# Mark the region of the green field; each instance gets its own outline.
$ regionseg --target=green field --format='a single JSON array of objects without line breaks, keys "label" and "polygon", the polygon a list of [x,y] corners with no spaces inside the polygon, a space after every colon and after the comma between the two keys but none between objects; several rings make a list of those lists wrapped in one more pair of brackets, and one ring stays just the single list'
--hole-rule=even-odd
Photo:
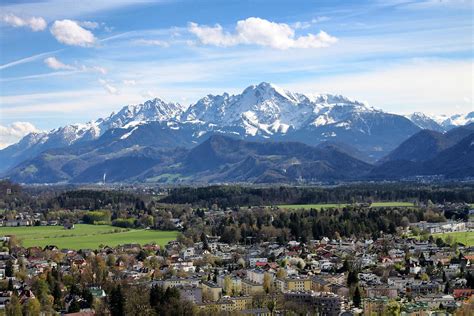
[{"label": "green field", "polygon": [[448,236],[452,236],[453,240],[457,242],[461,243],[467,246],[474,246],[474,231],[469,231],[471,232],[457,232],[447,233],[437,234],[433,234],[433,237],[436,238],[441,237],[444,241]]},{"label": "green field", "polygon": [[279,208],[290,209],[312,209],[331,208],[339,208],[344,207],[350,205],[348,204],[294,204],[290,205],[278,205]]},{"label": "green field", "polygon": [[[332,208],[339,208],[351,205],[349,204],[295,204],[291,205],[278,205],[279,208],[292,209],[311,209]],[[409,202],[375,202],[371,204],[371,207],[413,207],[414,205],[413,203]]]},{"label": "green field", "polygon": [[60,248],[79,249],[97,249],[99,245],[116,246],[120,244],[135,243],[144,244],[154,242],[160,245],[164,245],[170,241],[175,239],[177,235],[177,231],[165,231],[134,229],[125,229],[107,225],[97,225],[77,224],[73,230],[65,230],[62,226],[46,226],[24,227],[0,227],[0,236],[9,235],[15,235],[22,243],[23,247],[54,245]]},{"label": "green field", "polygon": [[414,203],[410,202],[375,202],[371,204],[371,207],[414,207]]}]

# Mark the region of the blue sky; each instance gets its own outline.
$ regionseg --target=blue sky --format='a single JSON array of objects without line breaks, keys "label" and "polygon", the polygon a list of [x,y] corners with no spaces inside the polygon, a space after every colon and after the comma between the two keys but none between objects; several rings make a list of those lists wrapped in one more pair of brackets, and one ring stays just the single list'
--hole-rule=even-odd
[{"label": "blue sky", "polygon": [[296,92],[342,94],[390,112],[406,114],[419,111],[434,115],[465,113],[473,110],[473,2],[469,0],[453,0],[291,1],[233,1],[172,1],[130,1],[126,0],[108,1],[4,1],[0,6],[0,146],[15,141],[24,134],[35,129],[46,130],[70,123],[87,121],[105,116],[127,104],[142,102],[153,97],[188,104],[209,93],[238,93],[248,85],[268,81]]}]

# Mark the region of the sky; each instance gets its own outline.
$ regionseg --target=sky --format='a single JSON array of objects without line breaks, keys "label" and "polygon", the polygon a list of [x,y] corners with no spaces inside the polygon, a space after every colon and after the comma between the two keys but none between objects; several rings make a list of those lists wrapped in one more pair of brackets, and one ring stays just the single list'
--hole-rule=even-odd
[{"label": "sky", "polygon": [[17,1],[3,0],[0,5],[0,148],[17,141],[29,132],[56,128],[70,123],[85,122],[107,116],[125,105],[141,103],[156,96],[166,101],[190,104],[208,94],[239,93],[247,86],[265,81],[273,83],[294,92],[342,94],[388,112],[403,114],[422,112],[433,115],[473,112],[473,42],[473,0],[354,0],[334,1],[228,0],[224,1],[148,0],[32,0]]}]

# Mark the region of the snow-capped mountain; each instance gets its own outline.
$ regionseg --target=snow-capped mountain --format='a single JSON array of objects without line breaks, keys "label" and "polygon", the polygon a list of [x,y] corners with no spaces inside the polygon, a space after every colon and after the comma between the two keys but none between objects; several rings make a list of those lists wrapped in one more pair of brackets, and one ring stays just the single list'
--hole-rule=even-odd
[{"label": "snow-capped mountain", "polygon": [[186,108],[177,103],[167,103],[157,97],[156,99],[146,101],[142,104],[124,106],[117,114],[113,113],[108,117],[104,119],[99,119],[96,123],[103,132],[111,128],[118,128],[150,121],[156,121],[158,122],[178,120]]},{"label": "snow-capped mountain", "polygon": [[82,124],[72,124],[52,130],[48,132],[36,133],[31,133],[27,135],[17,143],[10,146],[0,151],[0,160],[2,163],[0,167],[0,171],[5,170],[24,160],[32,157],[45,150],[73,145],[74,144],[94,140],[100,137],[109,129],[125,127],[129,124],[142,124],[148,121],[155,121],[159,122],[173,120],[178,117],[185,110],[179,104],[171,103],[167,103],[157,98],[141,104],[124,106],[118,113],[112,113],[109,117],[100,119]]},{"label": "snow-capped mountain", "polygon": [[422,129],[432,130],[440,132],[445,132],[446,130],[444,127],[439,124],[436,120],[425,114],[420,112],[416,112],[406,116],[409,120],[410,120],[416,125]]},{"label": "snow-capped mountain", "polygon": [[466,114],[457,114],[450,116],[446,116],[444,115],[436,117],[435,120],[442,126],[446,129],[451,129],[455,127],[460,126],[466,125],[474,122],[474,111]]},{"label": "snow-capped mountain", "polygon": [[260,83],[262,84],[249,86],[241,94],[231,96],[226,93],[217,96],[208,95],[189,107],[182,117],[182,122],[221,127],[232,127],[243,128],[246,136],[268,136],[276,134],[285,134],[290,130],[298,130],[305,127],[326,125],[346,120],[348,113],[360,112],[374,112],[375,110],[367,107],[362,103],[337,95],[306,95],[298,93],[293,93],[268,83]]},{"label": "snow-capped mountain", "polygon": [[[428,128],[438,130],[439,126],[434,120],[419,112],[407,117],[377,110],[362,102],[355,101],[340,95],[294,93],[264,82],[247,87],[241,94],[208,95],[187,107],[176,103],[167,103],[157,98],[137,105],[128,105],[107,117],[83,124],[73,124],[44,133],[27,135],[19,142],[0,151],[0,171],[6,170],[46,150],[77,145],[97,140],[102,144],[114,144],[113,150],[146,146],[166,148],[173,146],[192,147],[214,134],[229,135],[243,139],[297,141],[312,145],[327,141],[334,141],[350,144],[375,159],[383,156],[419,130]],[[450,124],[459,124],[473,119],[473,113],[468,117],[450,117]]]}]

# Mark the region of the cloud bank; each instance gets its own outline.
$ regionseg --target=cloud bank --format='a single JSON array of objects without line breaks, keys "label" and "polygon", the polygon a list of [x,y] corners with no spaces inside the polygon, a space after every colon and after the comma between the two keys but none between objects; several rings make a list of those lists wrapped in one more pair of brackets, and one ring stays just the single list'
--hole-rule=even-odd
[{"label": "cloud bank", "polygon": [[225,32],[221,25],[217,24],[214,26],[199,25],[192,22],[188,24],[188,31],[196,36],[201,43],[207,45],[221,46],[223,47],[239,45],[239,44],[256,45],[283,50],[291,48],[320,48],[327,47],[337,42],[337,38],[332,36],[322,30],[317,34],[308,33],[307,35],[299,36],[295,36],[295,28],[285,23],[278,23],[255,17],[251,17],[237,22],[234,33]]},{"label": "cloud bank", "polygon": [[44,30],[47,26],[47,22],[41,17],[22,18],[16,15],[12,14],[6,14],[1,17],[1,21],[4,23],[13,27],[25,27],[29,28],[33,31],[35,32]]}]

